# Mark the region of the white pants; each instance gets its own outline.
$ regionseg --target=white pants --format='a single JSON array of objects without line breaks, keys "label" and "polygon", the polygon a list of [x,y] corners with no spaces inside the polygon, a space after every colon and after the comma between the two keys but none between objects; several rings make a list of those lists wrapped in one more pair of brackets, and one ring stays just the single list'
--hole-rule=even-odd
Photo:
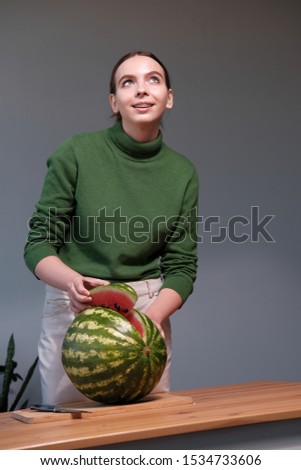
[{"label": "white pants", "polygon": [[[63,339],[68,328],[75,317],[74,312],[70,310],[68,296],[66,292],[47,285],[46,286],[46,294],[43,312],[40,337],[38,346],[39,366],[41,381],[42,402],[45,404],[53,404],[84,401],[90,401],[75,388],[66,374],[61,361],[61,348]],[[134,307],[144,313],[156,298],[162,283],[161,279],[152,279],[147,281],[140,281],[127,283],[134,288],[138,295],[138,300]],[[165,392],[170,390],[170,383],[171,347],[171,333],[169,319],[162,326],[164,331],[168,357],[165,370],[158,385],[153,389],[152,393]]]}]

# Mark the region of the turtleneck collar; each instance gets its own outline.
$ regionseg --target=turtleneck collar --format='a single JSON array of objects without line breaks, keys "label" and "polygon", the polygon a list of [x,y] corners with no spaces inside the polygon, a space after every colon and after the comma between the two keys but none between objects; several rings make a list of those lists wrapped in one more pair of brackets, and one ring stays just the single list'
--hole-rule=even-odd
[{"label": "turtleneck collar", "polygon": [[141,142],[137,141],[129,136],[123,129],[121,121],[117,121],[113,127],[109,128],[109,133],[115,145],[130,158],[139,159],[143,160],[148,158],[153,157],[160,151],[162,144],[162,134],[160,131],[157,138],[151,141],[147,142]]}]

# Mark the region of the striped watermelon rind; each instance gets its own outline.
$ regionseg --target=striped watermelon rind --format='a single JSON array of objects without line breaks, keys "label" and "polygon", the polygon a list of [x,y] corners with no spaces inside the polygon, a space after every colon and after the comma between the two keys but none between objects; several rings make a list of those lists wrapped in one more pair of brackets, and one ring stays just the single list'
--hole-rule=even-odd
[{"label": "striped watermelon rind", "polygon": [[137,310],[131,312],[142,327],[143,332],[142,336],[134,326],[122,315],[111,309],[100,307],[93,307],[82,312],[78,315],[70,326],[65,336],[62,347],[62,363],[67,374],[77,389],[84,395],[93,400],[110,405],[130,403],[141,399],[150,393],[160,380],[166,365],[167,354],[164,340],[154,323],[145,315]]}]

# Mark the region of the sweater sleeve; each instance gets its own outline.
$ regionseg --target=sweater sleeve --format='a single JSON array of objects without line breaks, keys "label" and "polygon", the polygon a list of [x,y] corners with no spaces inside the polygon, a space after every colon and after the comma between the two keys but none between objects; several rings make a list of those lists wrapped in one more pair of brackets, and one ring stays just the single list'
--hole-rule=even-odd
[{"label": "sweater sleeve", "polygon": [[40,198],[36,205],[36,209],[28,223],[29,231],[27,240],[24,251],[24,257],[26,265],[33,273],[38,262],[45,257],[58,254],[60,248],[66,241],[70,227],[70,222],[74,208],[74,196],[76,184],[77,172],[76,160],[73,149],[72,138],[64,142],[49,158],[47,162],[48,168]]},{"label": "sweater sleeve", "polygon": [[181,212],[177,220],[173,225],[173,230],[170,235],[164,250],[161,256],[160,263],[164,281],[162,288],[170,288],[176,291],[180,296],[184,303],[193,290],[193,285],[196,278],[197,270],[197,212],[199,187],[197,175],[195,171],[188,183],[182,205]]}]

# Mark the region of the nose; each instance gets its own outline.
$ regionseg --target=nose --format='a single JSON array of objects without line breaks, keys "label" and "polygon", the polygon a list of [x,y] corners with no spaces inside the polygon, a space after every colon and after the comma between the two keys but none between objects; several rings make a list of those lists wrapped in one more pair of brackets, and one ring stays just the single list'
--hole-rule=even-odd
[{"label": "nose", "polygon": [[139,80],[138,82],[137,80],[137,85],[136,92],[137,96],[143,96],[148,94],[147,87],[147,86],[144,80]]}]

